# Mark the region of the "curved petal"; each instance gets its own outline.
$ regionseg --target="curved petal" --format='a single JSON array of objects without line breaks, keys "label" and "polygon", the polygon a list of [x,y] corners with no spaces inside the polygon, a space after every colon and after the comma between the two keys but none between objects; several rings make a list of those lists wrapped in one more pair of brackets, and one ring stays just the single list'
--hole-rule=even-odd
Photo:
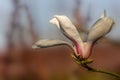
[{"label": "curved petal", "polygon": [[80,43],[82,42],[82,38],[81,40],[79,33],[76,28],[69,19],[68,17],[64,16],[60,16],[56,15],[55,17],[58,21],[60,26],[60,28],[64,33],[66,35],[70,38],[74,39],[75,40]]},{"label": "curved petal", "polygon": [[71,40],[74,44],[75,45],[78,52],[78,55],[82,54],[84,50],[83,49],[83,43],[82,39],[81,39],[79,34],[76,28],[69,19],[69,18],[63,15],[56,15],[54,16],[56,17],[49,21],[51,22],[51,23],[56,25],[62,32],[65,36]]},{"label": "curved petal", "polygon": [[112,19],[108,17],[104,16],[105,17],[100,18],[93,26],[88,35],[88,37],[87,41],[96,41],[97,40],[109,32],[110,32],[111,29],[114,23],[113,19]]},{"label": "curved petal", "polygon": [[66,45],[72,49],[73,49],[73,46],[69,43],[65,41],[60,40],[56,40],[44,39],[45,40],[41,40],[37,41],[33,46],[32,44],[32,48],[44,48],[56,46],[62,45]]}]

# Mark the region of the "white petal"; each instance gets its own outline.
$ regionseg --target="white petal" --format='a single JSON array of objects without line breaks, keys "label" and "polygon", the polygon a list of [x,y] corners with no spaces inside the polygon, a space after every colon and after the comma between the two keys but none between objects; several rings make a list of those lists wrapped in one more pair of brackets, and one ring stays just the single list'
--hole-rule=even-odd
[{"label": "white petal", "polygon": [[79,33],[76,28],[72,23],[68,17],[63,15],[57,15],[53,16],[56,17],[49,21],[51,22],[51,23],[56,25],[62,32],[67,38],[69,38],[76,46],[76,43],[79,44],[80,48],[81,46],[82,53],[83,51],[83,42],[81,38],[80,37]]},{"label": "white petal", "polygon": [[88,40],[86,41],[95,41],[103,36],[109,32],[110,32],[111,29],[114,23],[113,19],[112,19],[108,17],[102,17],[104,18],[100,18],[93,26],[88,35]]},{"label": "white petal", "polygon": [[79,33],[76,28],[69,19],[68,17],[64,16],[60,16],[56,15],[55,17],[59,22],[60,27],[61,29],[65,34],[66,35],[70,38],[72,38],[77,41],[81,43],[82,42],[82,38],[81,40]]},{"label": "white petal", "polygon": [[65,35],[71,39],[71,38],[77,40],[78,42],[82,42],[82,38],[81,40],[79,33],[76,28],[69,19],[69,18],[63,15],[55,15],[55,18],[51,19],[50,22],[51,23],[55,25],[60,29],[61,29],[61,30],[63,33]]},{"label": "white petal", "polygon": [[73,46],[69,43],[65,41],[60,40],[56,40],[44,39],[45,40],[41,40],[37,41],[33,46],[32,44],[32,48],[44,48],[56,46],[62,45],[66,45],[72,49],[73,49]]}]

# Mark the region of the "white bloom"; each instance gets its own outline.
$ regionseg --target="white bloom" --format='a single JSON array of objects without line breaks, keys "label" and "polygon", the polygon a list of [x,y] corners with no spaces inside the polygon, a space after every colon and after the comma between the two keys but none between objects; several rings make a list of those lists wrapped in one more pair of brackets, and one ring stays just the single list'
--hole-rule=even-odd
[{"label": "white bloom", "polygon": [[55,46],[62,45],[66,45],[70,47],[74,52],[76,56],[78,56],[83,59],[87,59],[90,56],[93,45],[95,41],[96,41],[103,36],[108,33],[111,29],[114,23],[114,22],[111,18],[104,16],[103,16],[98,20],[96,22],[91,29],[88,35],[87,41],[85,42],[83,42],[79,34],[79,33],[76,28],[72,23],[68,17],[63,15],[55,15],[53,19],[49,20],[51,21],[49,22],[55,25],[56,25],[57,28],[61,30],[61,31],[67,38],[71,40],[73,44],[71,44],[65,41],[57,40],[51,40],[45,39],[47,40],[41,40],[35,43],[32,47],[35,48],[43,48]]}]

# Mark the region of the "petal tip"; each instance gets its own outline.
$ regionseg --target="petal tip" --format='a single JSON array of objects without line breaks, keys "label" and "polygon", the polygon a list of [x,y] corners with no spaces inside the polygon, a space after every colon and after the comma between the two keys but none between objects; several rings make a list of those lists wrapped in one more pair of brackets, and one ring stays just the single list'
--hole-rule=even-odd
[{"label": "petal tip", "polygon": [[54,18],[49,21],[49,22],[53,24],[55,24],[57,20],[58,19]]},{"label": "petal tip", "polygon": [[55,18],[64,18],[68,16],[62,15],[54,15]]},{"label": "petal tip", "polygon": [[54,25],[56,25],[59,29],[59,23],[57,19],[55,18],[54,18],[49,21],[49,22]]},{"label": "petal tip", "polygon": [[33,50],[34,49],[39,48],[35,45],[32,45]]},{"label": "petal tip", "polygon": [[103,18],[107,16],[106,14],[106,10],[104,10],[104,11],[100,18]]}]

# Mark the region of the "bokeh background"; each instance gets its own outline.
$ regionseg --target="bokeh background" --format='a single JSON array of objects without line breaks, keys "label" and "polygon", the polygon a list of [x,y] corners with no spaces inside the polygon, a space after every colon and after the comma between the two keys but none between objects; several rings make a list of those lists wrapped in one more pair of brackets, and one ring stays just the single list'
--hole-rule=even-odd
[{"label": "bokeh background", "polygon": [[71,56],[71,51],[68,47],[64,46],[55,47],[43,49],[32,49],[31,46],[37,41],[41,39],[56,39],[67,40],[58,29],[49,23],[49,20],[55,15],[66,15],[72,20],[73,24],[75,24],[81,35],[84,40],[90,28],[99,18],[102,14],[105,9],[106,11],[108,16],[112,17],[114,19],[115,23],[115,24],[111,32],[103,38],[97,42],[92,53],[91,57],[95,61],[90,65],[96,68],[99,68],[104,70],[113,71],[117,73],[120,73],[120,36],[120,11],[119,7],[120,5],[120,1],[118,0],[0,0],[0,80],[119,80],[115,78],[108,75],[97,73],[90,72],[81,67],[75,63]]}]

